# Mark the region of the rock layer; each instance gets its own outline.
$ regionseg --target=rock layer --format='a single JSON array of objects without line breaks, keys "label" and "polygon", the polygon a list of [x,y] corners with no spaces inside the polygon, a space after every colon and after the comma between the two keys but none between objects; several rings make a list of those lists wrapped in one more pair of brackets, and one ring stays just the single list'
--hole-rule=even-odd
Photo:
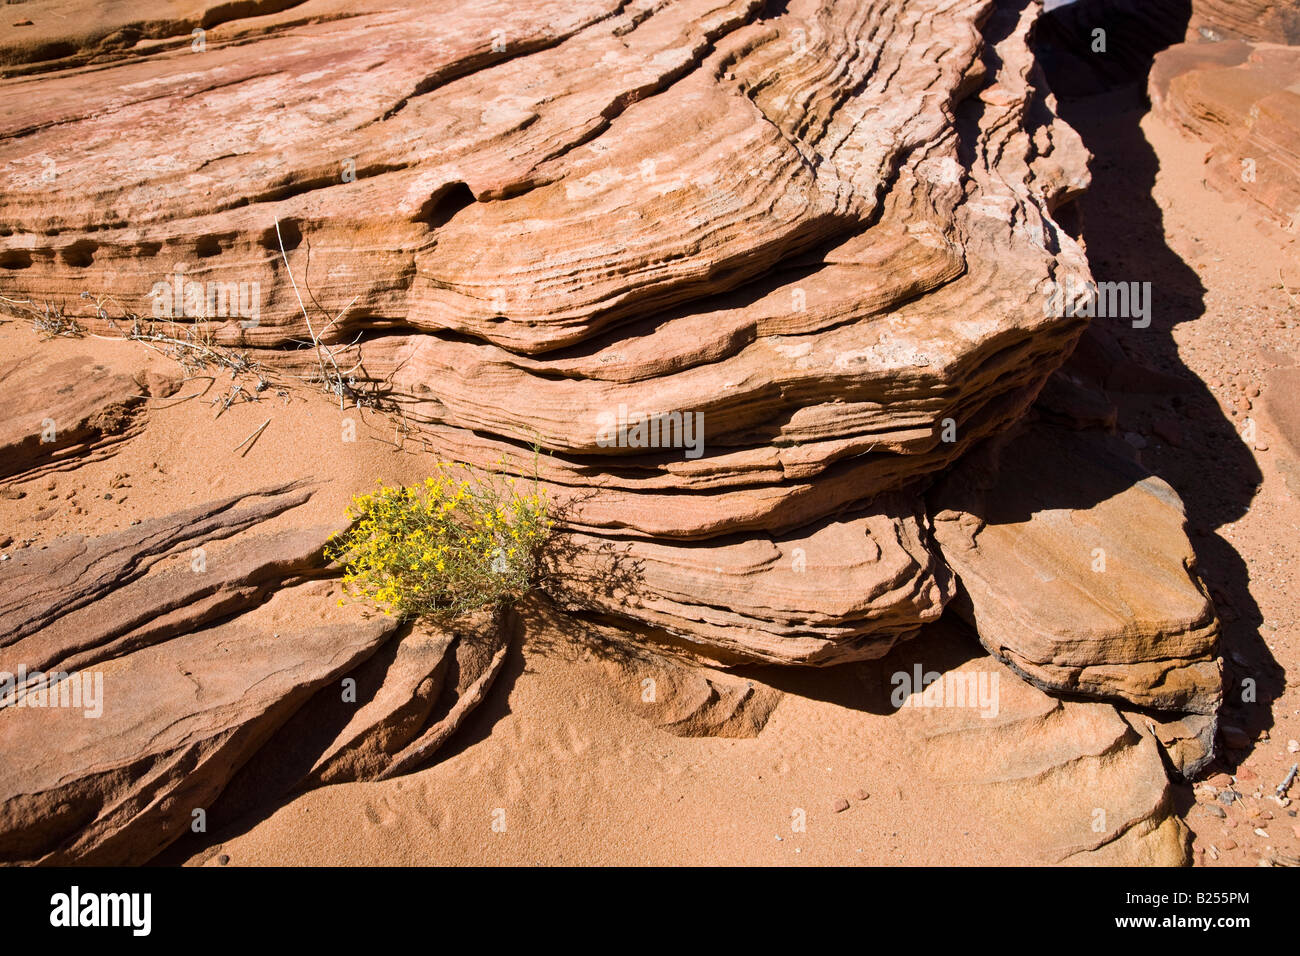
[{"label": "rock layer", "polygon": [[244,619],[172,639],[67,678],[72,682],[91,674],[102,675],[103,713],[95,719],[74,708],[33,706],[31,693],[0,713],[0,861],[57,864],[141,864],[192,827],[196,812],[208,809],[232,774],[317,687],[344,673],[375,650],[395,625],[386,618],[363,619],[356,610],[316,626],[271,633],[270,615],[303,596],[293,589],[279,592],[268,605]]},{"label": "rock layer", "polygon": [[997,711],[969,706],[907,706],[904,712],[916,732],[916,760],[938,785],[957,788],[989,809],[991,818],[1004,822],[1009,838],[1023,843],[1027,854],[1047,864],[1133,866],[1165,866],[1186,864],[1190,842],[1186,828],[1173,811],[1172,792],[1153,735],[1136,730],[1114,707],[1105,703],[1059,700],[1023,682],[995,660],[980,657],[938,676],[937,687],[983,683],[991,688]]},{"label": "rock layer", "polygon": [[679,636],[699,654],[733,661],[757,659],[774,663],[828,664],[883,656],[898,638],[910,636],[920,624],[936,620],[953,592],[951,577],[930,551],[922,517],[915,503],[896,495],[875,500],[879,514],[821,522],[797,534],[732,536],[721,541],[673,544],[636,540],[612,540],[571,533],[552,560],[552,594],[567,607],[591,611],[615,611]]},{"label": "rock layer", "polygon": [[6,415],[0,427],[0,479],[7,479],[44,467],[56,467],[61,463],[108,451],[111,445],[137,431],[145,391],[133,378],[107,369],[88,354],[78,358],[69,358],[49,367],[38,367],[19,358],[0,367],[0,385],[17,414]]},{"label": "rock layer", "polygon": [[1192,25],[1202,38],[1226,38],[1300,45],[1300,4],[1293,0],[1193,0]]}]

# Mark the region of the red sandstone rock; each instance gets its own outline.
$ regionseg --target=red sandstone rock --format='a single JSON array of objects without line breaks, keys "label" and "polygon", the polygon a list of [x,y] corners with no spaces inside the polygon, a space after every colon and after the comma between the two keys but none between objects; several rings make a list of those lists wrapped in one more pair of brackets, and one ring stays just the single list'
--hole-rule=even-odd
[{"label": "red sandstone rock", "polygon": [[1114,707],[1104,703],[1058,700],[1025,683],[992,658],[977,658],[939,676],[939,685],[985,681],[997,709],[967,706],[911,707],[905,712],[916,733],[915,759],[940,786],[959,788],[966,797],[980,800],[994,818],[1007,821],[1007,833],[1024,847],[1025,854],[1046,864],[1095,865],[1181,865],[1187,863],[1188,832],[1173,810],[1172,792],[1153,737],[1136,731]]},{"label": "red sandstone rock", "polygon": [[396,625],[388,618],[340,609],[321,625],[273,634],[268,618],[285,602],[302,601],[301,589],[288,589],[250,615],[117,658],[71,676],[68,681],[99,673],[102,684],[102,715],[91,719],[82,708],[28,706],[30,700],[0,710],[0,861],[13,862],[141,864],[192,827],[195,811],[209,809],[232,774],[313,691],[373,653]]},{"label": "red sandstone rock", "polygon": [[19,358],[0,367],[0,386],[10,411],[0,424],[0,478],[12,477],[44,465],[51,465],[94,453],[103,454],[114,444],[137,429],[143,390],[132,378],[100,366],[89,354],[82,358],[67,359],[51,366],[36,366]]},{"label": "red sandstone rock", "polygon": [[[163,47],[143,58],[105,47],[101,85],[29,60],[0,130],[0,158],[14,173],[0,199],[0,215],[20,226],[0,240],[6,278],[32,298],[85,288],[83,320],[102,334],[119,328],[93,311],[101,296],[147,317],[187,281],[218,285],[204,317],[218,341],[268,349],[310,334],[279,247],[309,298],[312,328],[338,344],[365,337],[339,359],[385,387],[442,456],[526,472],[539,442],[543,480],[566,526],[592,553],[573,558],[578,579],[598,567],[603,542],[647,562],[637,599],[603,605],[729,653],[766,660],[823,661],[874,655],[942,610],[945,580],[913,528],[874,529],[886,557],[854,559],[855,581],[804,577],[784,586],[752,569],[790,559],[761,543],[828,535],[844,513],[882,514],[875,500],[941,468],[1024,412],[1084,325],[1047,309],[1049,281],[1087,275],[1079,246],[1054,223],[1050,209],[1087,185],[1086,151],[1055,115],[1025,39],[1037,10],[994,12],[978,1],[874,0],[831,6],[800,0],[775,13],[750,0],[617,7],[592,1],[575,7],[479,5],[466,17],[404,7],[300,26],[273,18],[248,57],[238,23],[215,28],[204,53]],[[656,448],[618,429],[627,416],[669,419]],[[315,351],[260,354],[291,372],[314,375]],[[743,587],[698,578],[738,560]],[[40,175],[56,155],[55,189]]]}]

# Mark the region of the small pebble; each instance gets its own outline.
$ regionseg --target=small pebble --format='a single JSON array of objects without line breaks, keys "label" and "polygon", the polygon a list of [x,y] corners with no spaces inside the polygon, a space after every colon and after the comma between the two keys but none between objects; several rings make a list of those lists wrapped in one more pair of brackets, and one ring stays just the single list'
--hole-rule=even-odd
[{"label": "small pebble", "polygon": [[849,802],[846,800],[841,798],[836,800],[832,805],[833,812],[839,813],[848,810],[850,806]]},{"label": "small pebble", "polygon": [[224,866],[230,863],[231,859],[229,855],[223,853],[218,856],[217,860],[220,865]]},{"label": "small pebble", "polygon": [[854,796],[856,800],[862,801],[866,801],[869,797],[869,793],[864,790],[860,789],[855,792]]}]

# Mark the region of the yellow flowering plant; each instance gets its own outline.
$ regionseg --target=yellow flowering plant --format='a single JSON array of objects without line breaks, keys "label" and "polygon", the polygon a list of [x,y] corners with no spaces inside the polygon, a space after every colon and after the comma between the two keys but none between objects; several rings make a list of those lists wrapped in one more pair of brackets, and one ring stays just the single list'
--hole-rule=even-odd
[{"label": "yellow flowering plant", "polygon": [[406,487],[380,485],[375,492],[354,497],[348,511],[353,526],[331,538],[325,549],[326,557],[344,564],[343,586],[350,596],[377,604],[388,613],[404,618],[424,616],[448,618],[481,608],[498,606],[516,600],[532,586],[540,553],[552,526],[547,497],[539,488],[537,477],[521,482],[498,471],[490,471],[444,462],[422,484]]}]

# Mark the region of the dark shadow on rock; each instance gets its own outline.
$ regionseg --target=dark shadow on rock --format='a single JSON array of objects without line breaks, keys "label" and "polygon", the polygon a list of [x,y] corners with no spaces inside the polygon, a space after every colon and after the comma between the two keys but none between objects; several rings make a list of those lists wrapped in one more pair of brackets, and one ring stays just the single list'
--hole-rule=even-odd
[{"label": "dark shadow on rock", "polygon": [[[376,652],[344,676],[355,681],[355,696],[345,699],[336,680],[321,688],[283,723],[245,764],[238,768],[211,807],[205,808],[208,833],[186,833],[151,861],[152,865],[179,865],[251,830],[301,795],[324,785],[311,772],[355,715],[382,693],[383,685],[399,653],[402,642],[423,625],[408,621]],[[522,640],[523,628],[517,616],[505,610],[500,638],[460,630],[453,621],[440,626],[456,633],[452,641],[488,641],[489,656],[498,638],[506,643],[505,659],[482,700],[467,713],[439,746],[401,775],[419,771],[447,759],[488,736],[497,720],[509,713],[508,696],[516,678],[523,671]],[[452,717],[461,683],[461,649],[453,643],[446,650],[437,693],[417,725],[401,739],[401,749],[390,755],[393,760],[402,760],[406,746],[431,728]],[[361,779],[376,779],[371,773]]]},{"label": "dark shadow on rock", "polygon": [[[1078,223],[1096,283],[1152,282],[1151,326],[1137,329],[1127,319],[1095,319],[1072,363],[1101,353],[1127,358],[1124,380],[1101,383],[1119,410],[1119,431],[1143,436],[1142,464],[1171,484],[1183,499],[1201,572],[1210,589],[1223,622],[1222,648],[1225,661],[1225,721],[1242,725],[1253,737],[1271,724],[1269,704],[1283,689],[1283,673],[1257,632],[1263,618],[1250,593],[1248,568],[1236,550],[1215,531],[1246,513],[1262,478],[1252,455],[1204,382],[1182,363],[1172,332],[1182,322],[1205,320],[1204,288],[1195,270],[1166,245],[1163,214],[1153,194],[1159,162],[1140,125],[1150,107],[1146,94],[1148,72],[1156,52],[1183,40],[1191,14],[1191,0],[1084,0],[1044,16],[1036,27],[1036,48],[1058,102],[1059,114],[1079,132],[1092,155],[1092,186],[1077,202],[1079,214],[1060,217]],[[1253,681],[1255,701],[1242,702],[1243,680]],[[1105,32],[1106,52],[1093,52],[1097,29]]]},{"label": "dark shadow on rock", "polygon": [[771,665],[748,665],[730,669],[732,673],[764,683],[786,693],[877,715],[891,715],[900,709],[899,702],[909,693],[924,690],[924,681],[955,669],[972,660],[986,657],[987,653],[969,631],[946,615],[941,621],[923,628],[915,637],[899,641],[885,656],[878,659],[821,667],[791,667]]},{"label": "dark shadow on rock", "polygon": [[510,714],[509,696],[519,676],[525,672],[524,637],[526,627],[521,614],[511,615],[514,631],[508,636],[505,660],[483,699],[465,717],[461,723],[438,749],[434,757],[425,763],[420,769],[442,762],[487,739],[498,722]]}]

